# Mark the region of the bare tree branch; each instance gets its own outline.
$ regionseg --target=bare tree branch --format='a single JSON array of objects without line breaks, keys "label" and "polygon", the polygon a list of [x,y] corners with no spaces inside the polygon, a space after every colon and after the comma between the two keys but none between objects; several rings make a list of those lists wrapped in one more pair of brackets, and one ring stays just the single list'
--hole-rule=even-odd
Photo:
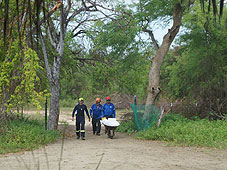
[{"label": "bare tree branch", "polygon": [[73,38],[79,35],[80,34],[88,32],[84,30],[79,30],[78,32],[73,35]]},{"label": "bare tree branch", "polygon": [[89,20],[84,20],[79,23],[78,24],[72,31],[73,32],[77,30],[75,29],[77,29],[84,23],[88,21]]},{"label": "bare tree branch", "polygon": [[84,58],[78,57],[79,55],[82,51],[82,50],[81,48],[78,52],[72,51],[71,51],[74,56],[74,59],[84,62],[87,61],[91,61],[100,62],[104,64],[109,65],[109,63],[105,62],[104,59],[99,58],[95,57],[91,58]]},{"label": "bare tree branch", "polygon": [[69,22],[77,15],[82,12],[87,11],[92,12],[96,12],[99,10],[95,9],[96,10],[93,9],[92,11],[93,6],[88,6],[90,7],[84,6],[86,7],[82,7],[79,9],[74,11],[74,13],[67,19],[66,24],[67,26]]},{"label": "bare tree branch", "polygon": [[156,40],[155,39],[153,32],[153,31],[148,29],[144,27],[145,28],[142,28],[143,31],[149,33],[149,35],[151,38],[153,43],[154,43],[156,50],[160,49],[159,48],[159,46]]},{"label": "bare tree branch", "polygon": [[67,0],[67,7],[65,13],[64,12],[65,19],[65,21],[67,17],[71,8],[72,3],[71,0]]},{"label": "bare tree branch", "polygon": [[50,82],[52,82],[52,77],[51,70],[49,65],[48,56],[45,43],[43,39],[42,33],[40,31],[40,37],[42,49],[44,57],[44,59],[47,71],[47,75]]},{"label": "bare tree branch", "polygon": [[48,26],[47,31],[48,31],[48,35],[51,43],[54,48],[56,49],[57,45],[53,38],[52,34],[50,30],[50,26]]},{"label": "bare tree branch", "polygon": [[60,38],[58,46],[59,50],[60,57],[59,57],[60,59],[63,55],[64,51],[64,42],[65,32],[64,21],[63,10],[63,6],[61,6],[61,14],[62,14],[60,18],[61,18],[60,23]]}]

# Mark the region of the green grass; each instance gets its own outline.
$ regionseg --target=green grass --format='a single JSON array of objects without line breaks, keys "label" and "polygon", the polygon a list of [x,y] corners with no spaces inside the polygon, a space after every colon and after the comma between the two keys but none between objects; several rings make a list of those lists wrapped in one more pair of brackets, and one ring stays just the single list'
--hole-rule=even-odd
[{"label": "green grass", "polygon": [[[148,129],[139,132],[134,136],[139,139],[164,141],[172,145],[188,146],[205,147],[209,147],[223,149],[227,149],[227,121],[225,120],[210,121],[207,119],[202,119],[194,118],[194,120],[187,119],[179,115],[173,114],[169,114],[164,117],[162,122],[160,128],[155,125]],[[124,132],[130,132],[134,131],[133,121],[129,121],[129,122],[121,124],[118,130]]]},{"label": "green grass", "polygon": [[55,141],[59,135],[57,131],[46,131],[44,127],[43,121],[37,120],[30,120],[22,118],[18,119],[9,121],[9,125],[7,129],[6,130],[6,134],[1,134],[0,137],[0,154],[3,154],[11,152],[17,152],[25,150],[29,150],[37,148],[41,146]]}]

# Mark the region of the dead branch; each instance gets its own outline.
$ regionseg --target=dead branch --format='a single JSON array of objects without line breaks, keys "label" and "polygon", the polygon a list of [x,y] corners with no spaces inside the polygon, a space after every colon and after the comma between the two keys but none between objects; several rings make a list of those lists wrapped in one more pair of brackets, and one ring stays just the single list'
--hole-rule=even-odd
[{"label": "dead branch", "polygon": [[159,48],[159,46],[156,40],[155,39],[153,32],[153,31],[148,29],[144,27],[145,28],[142,28],[143,31],[149,33],[149,35],[151,38],[153,43],[154,43],[156,50],[160,49]]}]

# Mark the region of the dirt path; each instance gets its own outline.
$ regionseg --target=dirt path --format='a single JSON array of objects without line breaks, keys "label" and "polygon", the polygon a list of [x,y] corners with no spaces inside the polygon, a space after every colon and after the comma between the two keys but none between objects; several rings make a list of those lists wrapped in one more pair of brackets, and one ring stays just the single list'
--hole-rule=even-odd
[{"label": "dirt path", "polygon": [[[86,121],[86,140],[84,141],[76,139],[74,135],[74,127],[69,115],[64,115],[59,119],[66,120],[70,124],[66,133],[70,133],[72,137],[67,137],[64,142],[63,153],[61,163],[61,170],[80,170],[78,169],[94,170],[98,167],[99,170],[153,170],[211,170],[227,170],[227,150],[223,151],[219,150],[176,147],[168,147],[163,144],[158,142],[137,140],[124,134],[117,133],[115,139],[108,139],[103,133],[103,126],[101,136],[96,136],[91,133],[91,125]],[[37,169],[44,170],[48,169],[51,170],[55,170],[59,169],[59,163],[61,150],[62,140],[59,140],[55,143],[47,146],[34,151],[35,152],[28,152],[13,154],[9,154],[4,156],[0,156],[0,170],[24,170],[29,169],[33,170]]]}]

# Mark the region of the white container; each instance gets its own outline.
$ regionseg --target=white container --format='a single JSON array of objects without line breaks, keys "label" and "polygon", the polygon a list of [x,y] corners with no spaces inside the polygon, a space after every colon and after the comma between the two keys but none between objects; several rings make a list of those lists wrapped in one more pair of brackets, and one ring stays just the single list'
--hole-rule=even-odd
[{"label": "white container", "polygon": [[105,126],[116,127],[117,127],[121,124],[115,119],[117,118],[110,118],[102,120],[101,119],[101,123],[105,125]]}]

